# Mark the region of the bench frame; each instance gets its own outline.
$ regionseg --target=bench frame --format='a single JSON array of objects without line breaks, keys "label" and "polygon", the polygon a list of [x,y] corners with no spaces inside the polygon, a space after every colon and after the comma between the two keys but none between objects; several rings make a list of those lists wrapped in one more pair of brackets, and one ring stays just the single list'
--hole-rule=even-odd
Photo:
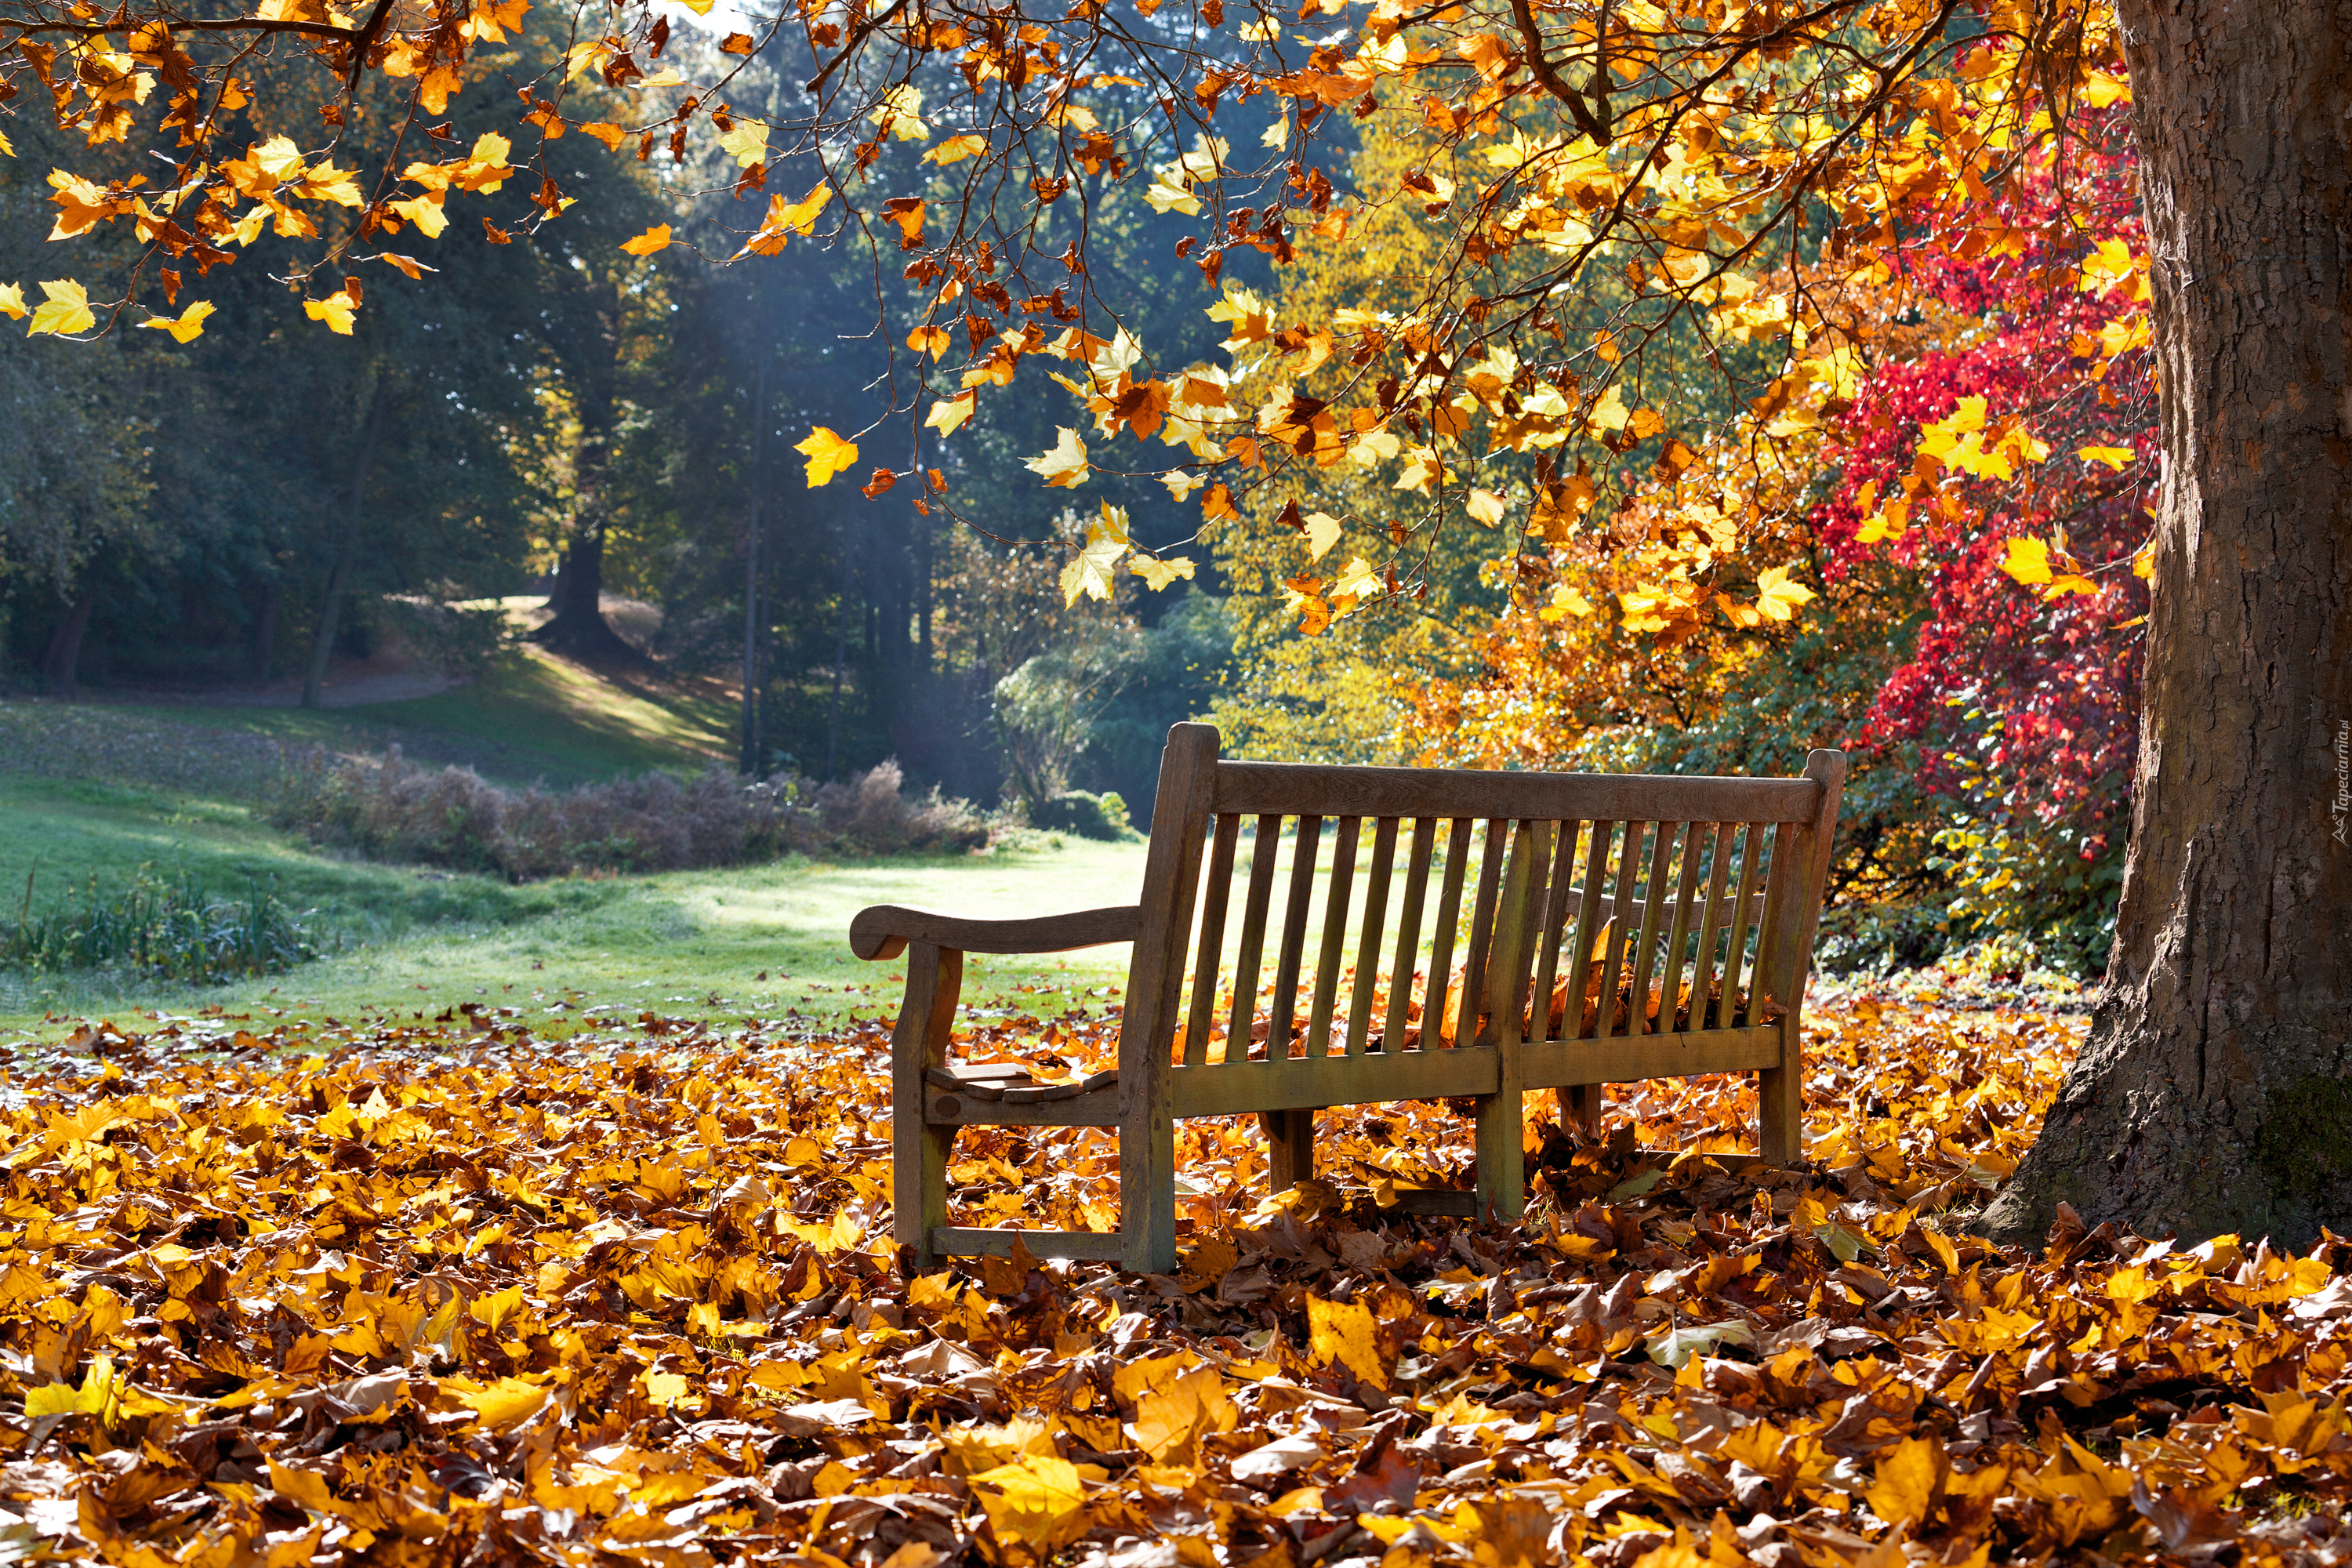
[{"label": "bench frame", "polygon": [[[1467,1097],[1476,1103],[1476,1189],[1404,1194],[1409,1210],[1515,1219],[1525,1205],[1521,1101],[1527,1090],[1557,1089],[1562,1120],[1597,1126],[1601,1086],[1696,1072],[1756,1071],[1761,1156],[1777,1166],[1800,1159],[1803,1136],[1801,1003],[1832,845],[1845,754],[1817,749],[1797,779],[1576,774],[1274,764],[1221,761],[1213,727],[1177,724],[1164,750],[1139,902],[1031,920],[978,921],[888,905],[864,910],[851,924],[851,948],[863,960],[907,957],[905,995],[892,1040],[896,1236],[925,1269],[950,1255],[1007,1254],[1017,1238],[1037,1257],[1106,1258],[1150,1273],[1176,1267],[1173,1127],[1177,1118],[1257,1113],[1268,1137],[1272,1184],[1278,1192],[1313,1175],[1315,1110],[1325,1106]],[[1133,942],[1115,1081],[1003,1091],[986,1073],[947,1059],[965,953],[1036,954],[1121,942]],[[946,1170],[958,1129],[973,1124],[1117,1127],[1120,1150],[1120,1228],[1116,1234],[949,1226]],[[1210,1061],[1240,823],[1258,818],[1235,973],[1251,977],[1246,997],[1226,1004],[1225,1049],[1250,1047],[1283,821],[1298,821],[1265,1036],[1306,1055]],[[1421,1022],[1454,1011],[1452,1044],[1423,1047],[1404,1032],[1439,824],[1451,823]],[[1345,1051],[1331,1050],[1356,854],[1366,826],[1373,842],[1357,973],[1344,1022]],[[1323,821],[1339,819],[1318,963],[1309,976],[1303,942]],[[1384,1029],[1370,1037],[1391,879],[1401,847],[1408,866]],[[1581,1035],[1571,998],[1562,1039],[1549,1038],[1555,987],[1581,965],[1603,1000],[1594,1034]],[[1486,823],[1458,1003],[1448,982],[1477,824]],[[1656,998],[1657,1028],[1636,1001],[1617,1019],[1616,997]],[[1185,981],[1197,930],[1199,967],[1186,1011]],[[1295,1015],[1302,983],[1312,983],[1304,1030]]]}]

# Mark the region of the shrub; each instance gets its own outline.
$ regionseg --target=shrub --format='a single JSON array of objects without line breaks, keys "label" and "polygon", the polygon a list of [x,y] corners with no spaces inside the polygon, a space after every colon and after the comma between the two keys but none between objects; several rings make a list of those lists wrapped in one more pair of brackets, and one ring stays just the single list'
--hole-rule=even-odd
[{"label": "shrub", "polygon": [[688,777],[655,773],[561,791],[502,788],[461,767],[420,768],[394,748],[381,760],[337,757],[316,748],[291,759],[262,802],[271,823],[373,859],[425,863],[500,875],[512,881],[593,870],[642,872],[752,863],[792,854],[867,854],[974,848],[987,842],[986,823],[968,803],[930,793],[910,799],[895,761],[821,788],[792,775],[749,783],[714,770]]},{"label": "shrub", "polygon": [[1066,832],[1089,839],[1117,841],[1133,834],[1126,804],[1116,791],[1097,795],[1071,790],[1044,801],[1031,810],[1031,825],[1040,829]]},{"label": "shrub", "polygon": [[279,973],[319,954],[311,932],[278,900],[274,889],[254,879],[242,900],[214,898],[191,876],[184,872],[174,882],[141,877],[122,892],[102,899],[93,878],[77,909],[69,899],[37,914],[27,907],[13,929],[0,936],[0,965],[54,972],[121,965],[183,982],[207,984],[239,977]]}]

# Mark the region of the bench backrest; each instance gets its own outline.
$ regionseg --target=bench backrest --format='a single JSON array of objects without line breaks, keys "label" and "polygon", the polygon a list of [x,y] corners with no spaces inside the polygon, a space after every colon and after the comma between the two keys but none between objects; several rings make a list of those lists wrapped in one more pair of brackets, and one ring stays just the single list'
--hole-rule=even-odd
[{"label": "bench backrest", "polygon": [[[1576,774],[1272,764],[1220,761],[1213,728],[1185,724],[1171,731],[1155,814],[1121,1051],[1124,1080],[1260,1062],[1329,1060],[1335,1104],[1348,1078],[1339,1058],[1389,1058],[1368,1081],[1400,1084],[1398,1054],[1564,1042],[1548,1055],[1570,1059],[1578,1043],[1668,1034],[1690,1042],[1793,1027],[1820,904],[1843,755],[1815,752],[1805,776],[1789,779]],[[1298,1068],[1259,1068],[1298,1082]]]}]

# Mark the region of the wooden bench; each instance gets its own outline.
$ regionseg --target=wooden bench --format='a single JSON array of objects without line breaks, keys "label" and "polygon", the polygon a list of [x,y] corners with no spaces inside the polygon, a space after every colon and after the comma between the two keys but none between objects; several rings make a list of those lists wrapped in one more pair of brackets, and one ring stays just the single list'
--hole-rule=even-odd
[{"label": "wooden bench", "polygon": [[[1801,1004],[1831,850],[1845,754],[1815,750],[1801,778],[1604,775],[1275,764],[1222,761],[1214,728],[1178,724],[1164,749],[1139,902],[1025,921],[971,920],[887,905],[865,909],[851,924],[851,948],[864,960],[907,956],[906,992],[893,1042],[896,1235],[928,1268],[944,1255],[1009,1252],[1016,1235],[1035,1256],[1118,1259],[1139,1272],[1175,1267],[1173,1125],[1177,1118],[1260,1114],[1276,1191],[1312,1175],[1317,1108],[1441,1098],[1475,1101],[1475,1189],[1408,1194],[1416,1211],[1515,1217],[1523,1205],[1522,1095],[1558,1089],[1562,1121],[1597,1121],[1601,1085],[1693,1073],[1754,1070],[1759,1076],[1760,1154],[1782,1165],[1801,1152]],[[1038,953],[1132,942],[1116,1069],[1075,1083],[1036,1084],[1017,1068],[959,1066],[947,1057],[965,953]],[[976,1124],[1116,1127],[1120,1145],[1121,1224],[1118,1233],[962,1228],[949,1225],[945,1171],[959,1127]],[[1316,870],[1332,823],[1328,879]],[[1247,881],[1233,895],[1246,836]]]}]

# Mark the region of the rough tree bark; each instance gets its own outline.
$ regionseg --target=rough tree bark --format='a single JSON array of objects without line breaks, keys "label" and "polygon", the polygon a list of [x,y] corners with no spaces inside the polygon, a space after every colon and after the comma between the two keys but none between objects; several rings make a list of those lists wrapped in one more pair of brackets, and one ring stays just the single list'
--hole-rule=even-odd
[{"label": "rough tree bark", "polygon": [[548,603],[553,616],[530,635],[532,641],[598,668],[642,667],[647,660],[613,628],[602,613],[603,565],[610,509],[608,489],[611,439],[617,399],[621,305],[617,287],[608,280],[597,285],[595,297],[583,306],[589,321],[567,358],[578,375],[578,434],[572,462],[573,506],[560,568]]},{"label": "rough tree bark", "polygon": [[95,592],[88,587],[81,589],[52,635],[44,655],[43,670],[47,690],[52,696],[71,700],[79,698],[79,662],[88,626],[95,605]]},{"label": "rough tree bark", "polygon": [[2121,0],[2152,268],[2163,457],[2134,828],[2109,973],[2086,1042],[2036,1144],[1984,1221],[2002,1239],[2039,1241],[2064,1200],[2086,1221],[2195,1238],[2229,1231],[2303,1246],[2324,1226],[2352,1232],[2352,0]]},{"label": "rough tree bark", "polygon": [[373,384],[354,470],[349,504],[326,585],[306,665],[300,706],[314,710],[323,707],[323,689],[341,621],[360,534],[362,531],[365,489],[383,416],[385,391],[381,377]]}]

